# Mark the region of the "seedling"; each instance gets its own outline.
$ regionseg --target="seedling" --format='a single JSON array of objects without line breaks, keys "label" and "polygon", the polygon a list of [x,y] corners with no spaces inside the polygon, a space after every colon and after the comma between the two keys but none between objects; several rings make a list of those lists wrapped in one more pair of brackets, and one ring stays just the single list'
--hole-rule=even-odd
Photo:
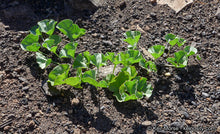
[{"label": "seedling", "polygon": [[[138,31],[130,31],[126,32],[124,41],[128,43],[128,50],[119,53],[107,52],[106,54],[96,53],[92,55],[87,51],[77,54],[76,51],[78,44],[76,40],[85,34],[86,30],[75,24],[70,19],[63,20],[57,24],[57,21],[50,19],[46,19],[37,23],[38,25],[32,27],[29,34],[23,39],[20,46],[23,50],[37,53],[36,54],[36,60],[40,68],[44,69],[50,66],[50,64],[57,64],[48,75],[48,84],[51,86],[55,86],[65,84],[78,88],[82,88],[81,83],[89,83],[98,89],[103,88],[107,88],[114,93],[113,94],[119,102],[125,102],[125,101],[141,99],[145,96],[150,98],[153,90],[151,84],[148,85],[147,78],[138,75],[136,68],[137,64],[148,71],[148,72],[157,71],[156,65],[154,62],[164,54],[165,46],[159,45],[152,46],[148,50],[154,59],[153,61],[147,61],[138,49],[137,45],[142,33]],[[197,54],[197,49],[191,46],[186,46],[185,49],[174,53],[174,57],[167,58],[167,61],[171,63],[173,66],[178,68],[187,66],[188,57]],[[180,48],[185,42],[185,40],[169,33],[165,38],[170,45],[170,50],[177,44]],[[106,66],[109,62],[115,65],[111,73],[104,78],[99,78],[99,70],[101,66]],[[63,46],[59,52],[57,49],[62,41],[62,37],[53,32],[57,29],[69,39],[69,42]],[[73,61],[69,63],[56,62],[52,60],[51,55],[59,59],[67,58]],[[114,74],[116,66],[120,64],[124,66],[118,74]],[[44,52],[45,48],[51,54],[49,55]],[[95,66],[98,70],[90,68],[91,65]],[[70,69],[76,71],[75,73],[70,73]],[[71,76],[70,74],[75,74],[75,76]],[[59,62],[63,60],[55,60]],[[197,56],[198,60],[201,57]]]},{"label": "seedling", "polygon": [[[171,63],[173,67],[179,68],[183,68],[187,66],[188,61],[188,57],[196,54],[197,53],[197,49],[192,46],[187,46],[183,49],[185,50],[181,50],[174,53],[174,57],[168,57],[166,60],[167,62]],[[179,47],[183,46],[186,41],[186,40],[183,39],[178,37],[173,34],[167,34],[165,37],[166,41],[170,44],[170,48],[169,51],[167,55],[169,56],[170,54],[171,49],[177,44],[178,48]],[[161,45],[156,45],[149,48],[148,51],[153,56],[155,60],[162,56],[164,54],[165,46]],[[199,55],[197,55],[197,59],[200,59]]]}]

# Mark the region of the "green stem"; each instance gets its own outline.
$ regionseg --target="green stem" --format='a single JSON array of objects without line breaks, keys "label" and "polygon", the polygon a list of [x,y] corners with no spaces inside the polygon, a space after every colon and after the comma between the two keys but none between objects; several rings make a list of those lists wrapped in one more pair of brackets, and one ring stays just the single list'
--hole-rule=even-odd
[{"label": "green stem", "polygon": [[99,67],[97,67],[97,79],[99,76]]},{"label": "green stem", "polygon": [[114,74],[116,68],[116,64],[114,64],[113,73]]},{"label": "green stem", "polygon": [[59,63],[52,60],[51,62],[55,64],[59,65]]}]

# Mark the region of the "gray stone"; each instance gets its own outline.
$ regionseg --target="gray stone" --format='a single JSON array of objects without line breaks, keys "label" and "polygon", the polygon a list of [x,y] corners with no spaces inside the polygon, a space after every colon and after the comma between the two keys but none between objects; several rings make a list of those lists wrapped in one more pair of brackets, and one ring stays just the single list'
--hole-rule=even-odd
[{"label": "gray stone", "polygon": [[215,111],[216,110],[220,109],[220,102],[213,104],[212,107]]},{"label": "gray stone", "polygon": [[182,128],[184,125],[184,123],[180,122],[174,122],[170,124],[171,127]]},{"label": "gray stone", "polygon": [[210,96],[208,93],[202,92],[202,96],[206,98]]},{"label": "gray stone", "polygon": [[[105,66],[100,68],[99,71],[99,77],[102,78],[106,77],[107,75],[112,73],[113,71],[114,65],[108,65],[110,66]],[[115,73],[115,75],[119,73],[123,67],[122,65],[117,65],[115,69],[114,75]]]},{"label": "gray stone", "polygon": [[180,111],[181,114],[184,115],[185,118],[188,119],[189,119],[190,115],[186,112],[184,111]]},{"label": "gray stone", "polygon": [[9,114],[8,117],[8,119],[14,119],[15,117],[15,115],[13,114]]},{"label": "gray stone", "polygon": [[218,20],[220,20],[220,7],[218,7],[218,9],[215,15]]}]

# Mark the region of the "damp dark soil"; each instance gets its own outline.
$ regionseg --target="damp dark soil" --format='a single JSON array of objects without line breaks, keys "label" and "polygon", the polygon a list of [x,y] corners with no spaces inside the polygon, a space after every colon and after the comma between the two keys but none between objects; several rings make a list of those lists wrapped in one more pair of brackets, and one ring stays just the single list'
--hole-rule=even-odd
[{"label": "damp dark soil", "polygon": [[[68,11],[63,0],[53,0],[55,1],[44,0],[34,1],[8,0],[0,3],[0,134],[5,133],[22,134],[26,133],[59,134],[84,134],[111,133],[118,134],[122,133],[149,134],[157,133],[162,134],[169,134],[220,133],[220,118],[219,114],[220,108],[220,17],[215,15],[217,10],[220,5],[219,1],[200,0],[186,7],[178,13],[176,13],[166,5],[160,5],[143,0],[108,0],[108,2],[96,10],[91,11],[86,9],[82,11]],[[33,53],[23,51],[19,45],[22,39],[28,34],[28,30],[39,21],[45,19],[53,19],[60,21],[67,18],[72,20],[81,27],[86,29],[88,33],[78,40],[79,44],[78,52],[88,51],[92,53],[101,52],[118,52],[127,49],[127,44],[121,41],[124,32],[128,30],[138,30],[142,29],[142,35],[138,45],[146,49],[153,45],[160,44],[166,44],[164,35],[168,33],[173,33],[187,40],[187,45],[194,44],[202,58],[199,62],[191,58],[187,67],[183,69],[178,69],[167,67],[161,67],[158,73],[154,74],[148,81],[154,86],[154,93],[149,99],[145,98],[137,101],[130,101],[123,103],[119,103],[108,89],[103,89],[98,91],[92,86],[88,84],[84,85],[82,90],[66,87],[61,96],[54,97],[46,96],[42,89],[43,84],[47,78],[47,72],[40,69],[36,63]],[[168,77],[164,76],[165,72],[170,72],[172,76]]]}]

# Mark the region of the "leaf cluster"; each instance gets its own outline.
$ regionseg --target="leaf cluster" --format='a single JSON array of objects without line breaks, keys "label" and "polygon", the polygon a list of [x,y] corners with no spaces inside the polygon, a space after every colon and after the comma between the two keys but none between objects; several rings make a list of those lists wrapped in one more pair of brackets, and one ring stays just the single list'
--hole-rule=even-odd
[{"label": "leaf cluster", "polygon": [[[124,102],[124,101],[140,99],[145,96],[150,97],[152,93],[152,88],[150,84],[147,84],[147,79],[143,77],[137,76],[138,73],[133,64],[137,63],[150,71],[152,67],[152,63],[146,62],[139,50],[136,50],[138,41],[140,37],[140,32],[136,31],[130,31],[125,33],[126,37],[124,41],[129,43],[129,49],[126,51],[118,53],[109,52],[105,54],[101,53],[96,53],[92,55],[87,51],[80,53],[76,56],[75,54],[78,44],[76,41],[79,37],[83,36],[87,31],[75,24],[69,19],[63,20],[57,24],[57,22],[51,19],[46,19],[38,22],[36,26],[32,27],[29,34],[23,39],[20,45],[23,50],[32,52],[36,52],[36,60],[40,68],[43,69],[47,68],[51,64],[56,63],[57,65],[50,72],[48,76],[48,81],[51,86],[55,86],[65,84],[72,86],[76,88],[82,88],[81,85],[83,83],[88,83],[98,88],[108,88],[116,97],[119,102]],[[110,61],[114,66],[112,73],[107,75],[106,77],[99,81],[99,71],[100,67],[107,65]],[[73,60],[72,65],[69,64],[57,63],[50,58],[45,53],[41,51],[41,48],[45,48],[59,59],[66,58]],[[70,41],[59,51],[57,49],[62,40],[61,36],[58,35],[53,32],[57,29],[67,37]],[[120,64],[124,66],[118,75],[114,75],[115,67]],[[75,76],[71,76],[70,70],[76,70]],[[91,65],[95,66],[98,70],[89,68]]]},{"label": "leaf cluster", "polygon": [[[191,56],[197,54],[197,50],[194,46],[187,46],[183,49],[185,50],[180,50],[174,53],[174,56],[170,57],[167,58],[166,61],[172,64],[172,66],[176,67],[177,68],[182,68],[186,67],[188,62],[189,56]],[[171,49],[176,45],[179,47],[183,46],[186,41],[186,40],[177,36],[173,34],[170,33],[165,36],[165,38],[166,40],[170,46],[167,56],[168,55],[169,57],[170,53]],[[165,46],[161,45],[153,45],[155,46],[151,46],[148,50],[149,53],[153,56],[155,60],[159,58],[164,54],[165,50]],[[200,56],[198,55],[197,55],[197,59],[200,60]]]},{"label": "leaf cluster", "polygon": [[[97,89],[102,88],[107,88],[114,93],[113,94],[119,102],[123,102],[131,100],[135,100],[143,98],[144,96],[149,97],[152,95],[153,87],[147,82],[147,78],[139,76],[134,64],[138,65],[149,72],[157,72],[156,64],[152,61],[147,61],[142,54],[137,48],[137,44],[141,36],[140,31],[127,31],[124,35],[126,39],[122,39],[129,44],[127,50],[118,53],[108,52],[106,54],[100,53],[91,54],[87,51],[77,54],[75,54],[78,44],[76,40],[85,34],[86,30],[73,23],[72,20],[67,19],[63,20],[57,24],[57,21],[50,19],[46,19],[37,23],[37,25],[31,28],[30,33],[22,41],[20,45],[23,50],[37,53],[36,54],[36,60],[40,68],[43,69],[47,68],[51,64],[57,64],[50,72],[48,76],[48,82],[51,86],[55,86],[64,84],[72,86],[76,88],[82,88],[81,83],[88,83],[96,87]],[[174,57],[167,58],[167,61],[171,63],[173,66],[178,68],[187,66],[188,57],[197,53],[197,49],[192,46],[186,46],[184,49],[174,53]],[[187,41],[172,34],[169,34],[164,37],[170,45],[170,50],[177,44],[179,48]],[[155,45],[148,49],[149,53],[153,56],[155,60],[163,55],[165,50],[165,46],[159,45]],[[41,48],[47,49],[50,53],[55,55],[59,59],[68,58],[74,61],[70,64],[57,63],[51,59],[48,55],[41,51]],[[107,65],[107,63],[113,64],[112,72],[103,78],[99,78],[100,68]],[[68,38],[69,42],[59,51],[57,49],[63,38],[53,32],[57,29]],[[119,73],[115,75],[115,70],[118,64],[123,65],[123,67]],[[71,76],[70,70],[76,71],[75,76]],[[98,69],[90,68],[92,66]]]}]

